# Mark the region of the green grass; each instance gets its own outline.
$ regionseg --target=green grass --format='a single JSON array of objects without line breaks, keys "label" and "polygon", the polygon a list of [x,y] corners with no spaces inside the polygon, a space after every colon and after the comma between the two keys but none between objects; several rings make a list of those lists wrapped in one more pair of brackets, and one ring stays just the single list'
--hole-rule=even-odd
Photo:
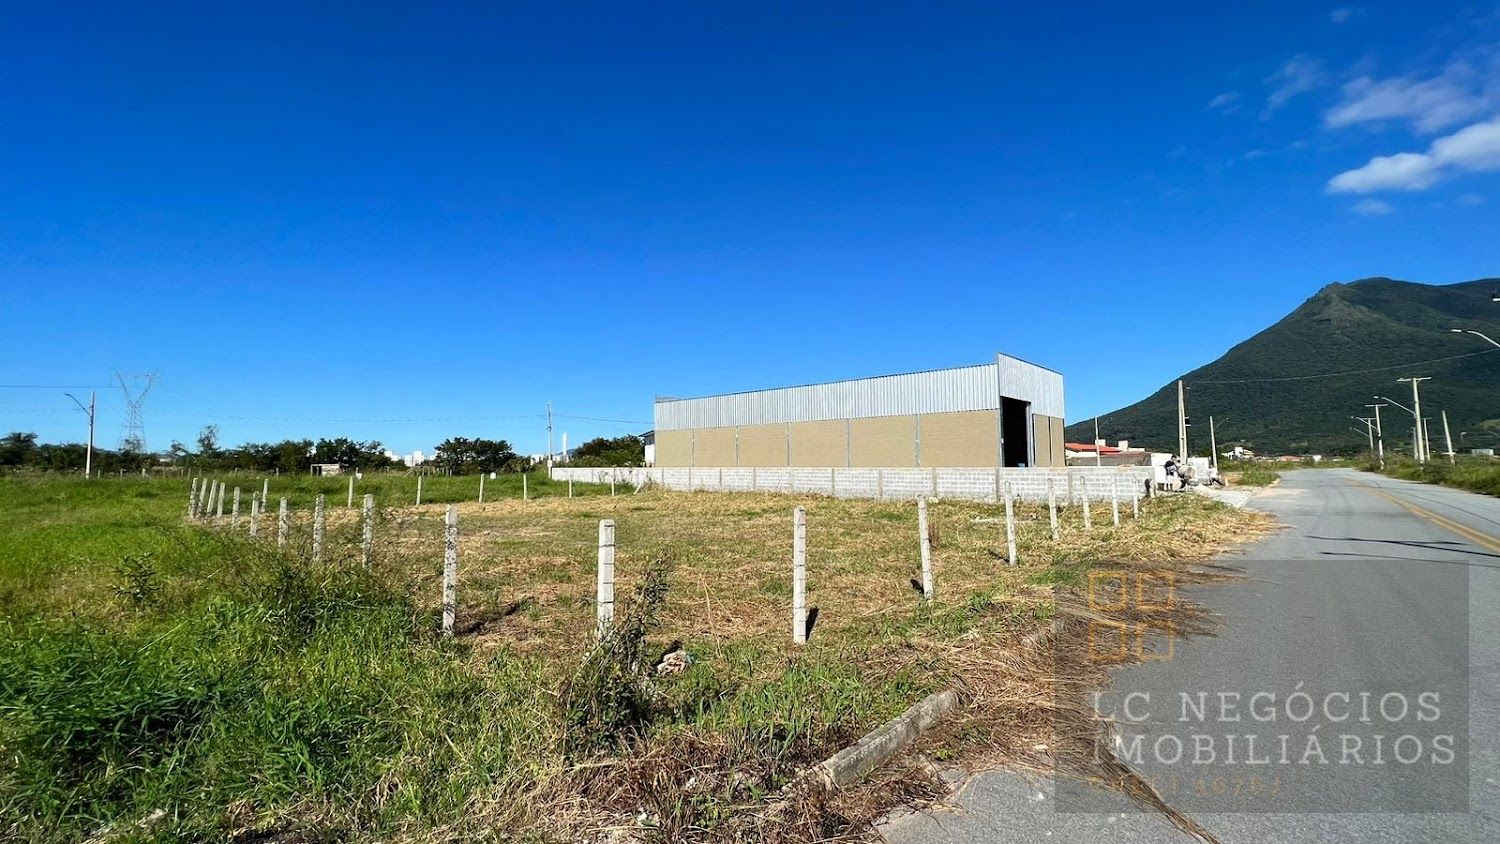
[{"label": "green grass", "polygon": [[[1458,456],[1454,464],[1449,464],[1445,455],[1437,455],[1427,464],[1418,464],[1414,460],[1388,455],[1384,473],[1390,476],[1410,480],[1444,485],[1492,496],[1500,496],[1500,461],[1490,457]],[[1380,471],[1376,465],[1368,464],[1365,468],[1375,471]]]},{"label": "green grass", "polygon": [[1280,476],[1278,472],[1268,466],[1256,463],[1251,463],[1235,474],[1232,480],[1234,485],[1245,486],[1269,486],[1278,480]]},{"label": "green grass", "polygon": [[[1153,500],[1136,523],[1082,533],[1070,511],[1063,543],[1051,543],[1039,508],[1021,507],[1024,566],[996,565],[991,505],[937,501],[939,600],[924,604],[906,586],[915,560],[914,508],[906,505],[807,498],[813,577],[809,601],[823,611],[811,645],[793,649],[786,632],[790,497],[649,493],[610,499],[608,487],[548,483],[532,478],[533,503],[519,503],[519,476],[486,483],[486,504],[463,503],[461,617],[525,602],[496,632],[453,639],[439,637],[435,582],[441,507],[405,508],[416,482],[404,476],[372,476],[355,488],[381,501],[381,540],[369,570],[358,561],[356,521],[343,506],[348,479],[271,478],[271,499],[287,496],[299,513],[287,552],[185,520],[188,480],[0,477],[0,830],[0,840],[79,842],[109,826],[119,841],[206,841],[253,833],[312,841],[564,840],[644,816],[645,838],[803,838],[859,822],[861,815],[820,808],[812,826],[757,826],[770,798],[801,770],[955,677],[945,649],[955,641],[1002,649],[1051,618],[1050,590],[1032,584],[1077,583],[1092,561],[1182,548],[1149,543],[1151,536],[1196,536],[1211,544],[1242,515],[1188,496]],[[619,520],[620,620],[633,637],[600,650],[592,645],[593,538],[599,517]],[[329,551],[320,565],[309,559],[305,515],[319,492],[330,497]],[[475,502],[477,478],[428,478],[423,503]],[[676,639],[695,659],[688,671],[647,681],[640,670]],[[259,477],[223,478],[249,495]],[[661,563],[662,576],[641,575],[647,556]]]}]

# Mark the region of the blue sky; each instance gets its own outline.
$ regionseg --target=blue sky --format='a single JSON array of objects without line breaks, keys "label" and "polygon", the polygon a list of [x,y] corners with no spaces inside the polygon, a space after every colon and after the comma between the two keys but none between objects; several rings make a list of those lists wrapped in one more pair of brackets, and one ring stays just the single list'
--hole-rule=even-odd
[{"label": "blue sky", "polygon": [[[161,373],[144,415],[153,449],[219,423],[224,442],[348,435],[424,451],[447,435],[506,437],[524,451],[542,449],[544,403],[551,400],[572,440],[645,429],[653,395],[691,395],[983,362],[999,349],[1065,372],[1070,421],[1126,405],[1271,323],[1325,284],[1379,274],[1440,284],[1500,274],[1500,9],[1491,4],[1073,4],[1058,10],[1001,8],[1010,4],[709,4],[671,3],[508,7],[357,4],[147,5],[11,4],[0,38],[0,276],[4,297],[0,384],[107,384],[113,371]],[[0,428],[38,431],[45,440],[80,439],[83,418],[57,390],[0,390]],[[122,400],[101,390],[100,441],[119,441]]]}]

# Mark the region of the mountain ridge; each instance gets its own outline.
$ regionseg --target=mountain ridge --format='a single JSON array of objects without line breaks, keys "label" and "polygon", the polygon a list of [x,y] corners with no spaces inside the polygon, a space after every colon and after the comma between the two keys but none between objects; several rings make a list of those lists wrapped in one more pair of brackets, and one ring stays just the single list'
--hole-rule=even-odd
[{"label": "mountain ridge", "polygon": [[[1409,375],[1432,376],[1420,389],[1434,449],[1443,449],[1441,411],[1447,410],[1455,447],[1500,444],[1500,349],[1475,336],[1451,333],[1453,328],[1476,329],[1500,340],[1500,303],[1492,301],[1500,280],[1492,277],[1441,285],[1373,277],[1325,285],[1276,323],[1229,348],[1222,356],[1181,376],[1188,390],[1190,452],[1207,453],[1209,416],[1215,417],[1221,449],[1238,443],[1264,453],[1348,453],[1367,447],[1361,424],[1350,417],[1367,416],[1375,395],[1388,396],[1410,407],[1410,386],[1395,380]],[[1140,401],[1098,417],[1100,436],[1109,441],[1120,439],[1162,450],[1176,450],[1176,382],[1175,378]],[[1381,410],[1387,449],[1411,442],[1411,414],[1395,406]],[[1069,441],[1093,441],[1093,419],[1076,421],[1066,429]]]}]

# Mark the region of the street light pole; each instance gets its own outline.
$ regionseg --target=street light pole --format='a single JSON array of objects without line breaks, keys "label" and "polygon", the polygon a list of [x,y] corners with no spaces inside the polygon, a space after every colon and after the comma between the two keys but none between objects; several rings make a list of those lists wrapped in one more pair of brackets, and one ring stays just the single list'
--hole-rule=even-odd
[{"label": "street light pole", "polygon": [[1384,469],[1383,435],[1383,431],[1379,409],[1387,405],[1377,404],[1366,405],[1367,408],[1373,408],[1375,415],[1376,455],[1380,468]]},{"label": "street light pole", "polygon": [[1486,334],[1476,330],[1455,328],[1450,330],[1453,333],[1465,333],[1474,335],[1483,339],[1500,349],[1500,342],[1497,342]]},{"label": "street light pole", "polygon": [[1370,451],[1373,457],[1375,451],[1375,446],[1373,418],[1361,417],[1350,417],[1361,422],[1366,427]]},{"label": "street light pole", "polygon": [[1187,429],[1188,425],[1186,416],[1184,386],[1180,378],[1177,383],[1178,401],[1178,421],[1179,455],[1181,460],[1186,461],[1188,456]]},{"label": "street light pole", "polygon": [[88,419],[89,427],[88,443],[86,452],[85,479],[92,478],[92,452],[94,447],[95,431],[96,391],[91,391],[89,404],[87,408],[75,397],[68,393],[64,394],[69,398],[85,413]]},{"label": "street light pole", "polygon": [[[1373,397],[1378,400],[1386,402],[1412,414],[1415,421],[1416,415],[1412,409],[1388,397],[1377,395]],[[1414,459],[1419,459],[1420,451],[1419,438],[1416,433],[1419,422],[1414,421],[1414,434],[1413,453]]]},{"label": "street light pole", "polygon": [[1412,411],[1415,422],[1417,439],[1416,456],[1419,463],[1425,463],[1427,458],[1425,426],[1421,417],[1420,408],[1419,383],[1426,380],[1431,380],[1431,376],[1426,377],[1419,377],[1397,378],[1398,382],[1411,382],[1413,392],[1413,407]]}]

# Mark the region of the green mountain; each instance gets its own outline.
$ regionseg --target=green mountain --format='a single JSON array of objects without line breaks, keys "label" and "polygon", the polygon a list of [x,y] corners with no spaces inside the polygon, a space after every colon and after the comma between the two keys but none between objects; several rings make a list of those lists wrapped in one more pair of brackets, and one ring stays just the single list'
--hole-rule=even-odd
[{"label": "green mountain", "polygon": [[[1380,278],[1328,285],[1278,322],[1231,349],[1215,361],[1181,376],[1187,388],[1190,452],[1207,454],[1210,416],[1215,418],[1220,450],[1239,443],[1262,454],[1349,453],[1367,447],[1362,425],[1349,417],[1372,415],[1366,407],[1380,394],[1411,407],[1411,385],[1395,379],[1408,376],[1432,376],[1421,384],[1421,404],[1435,452],[1445,450],[1440,412],[1447,411],[1455,448],[1500,445],[1500,349],[1473,335],[1451,333],[1455,327],[1476,329],[1500,341],[1500,278],[1437,286]],[[1100,436],[1111,442],[1122,439],[1162,450],[1176,451],[1176,380],[1141,401],[1099,417]],[[1381,410],[1386,447],[1410,449],[1412,416],[1392,405]],[[1068,441],[1093,441],[1092,417],[1067,426]]]}]

